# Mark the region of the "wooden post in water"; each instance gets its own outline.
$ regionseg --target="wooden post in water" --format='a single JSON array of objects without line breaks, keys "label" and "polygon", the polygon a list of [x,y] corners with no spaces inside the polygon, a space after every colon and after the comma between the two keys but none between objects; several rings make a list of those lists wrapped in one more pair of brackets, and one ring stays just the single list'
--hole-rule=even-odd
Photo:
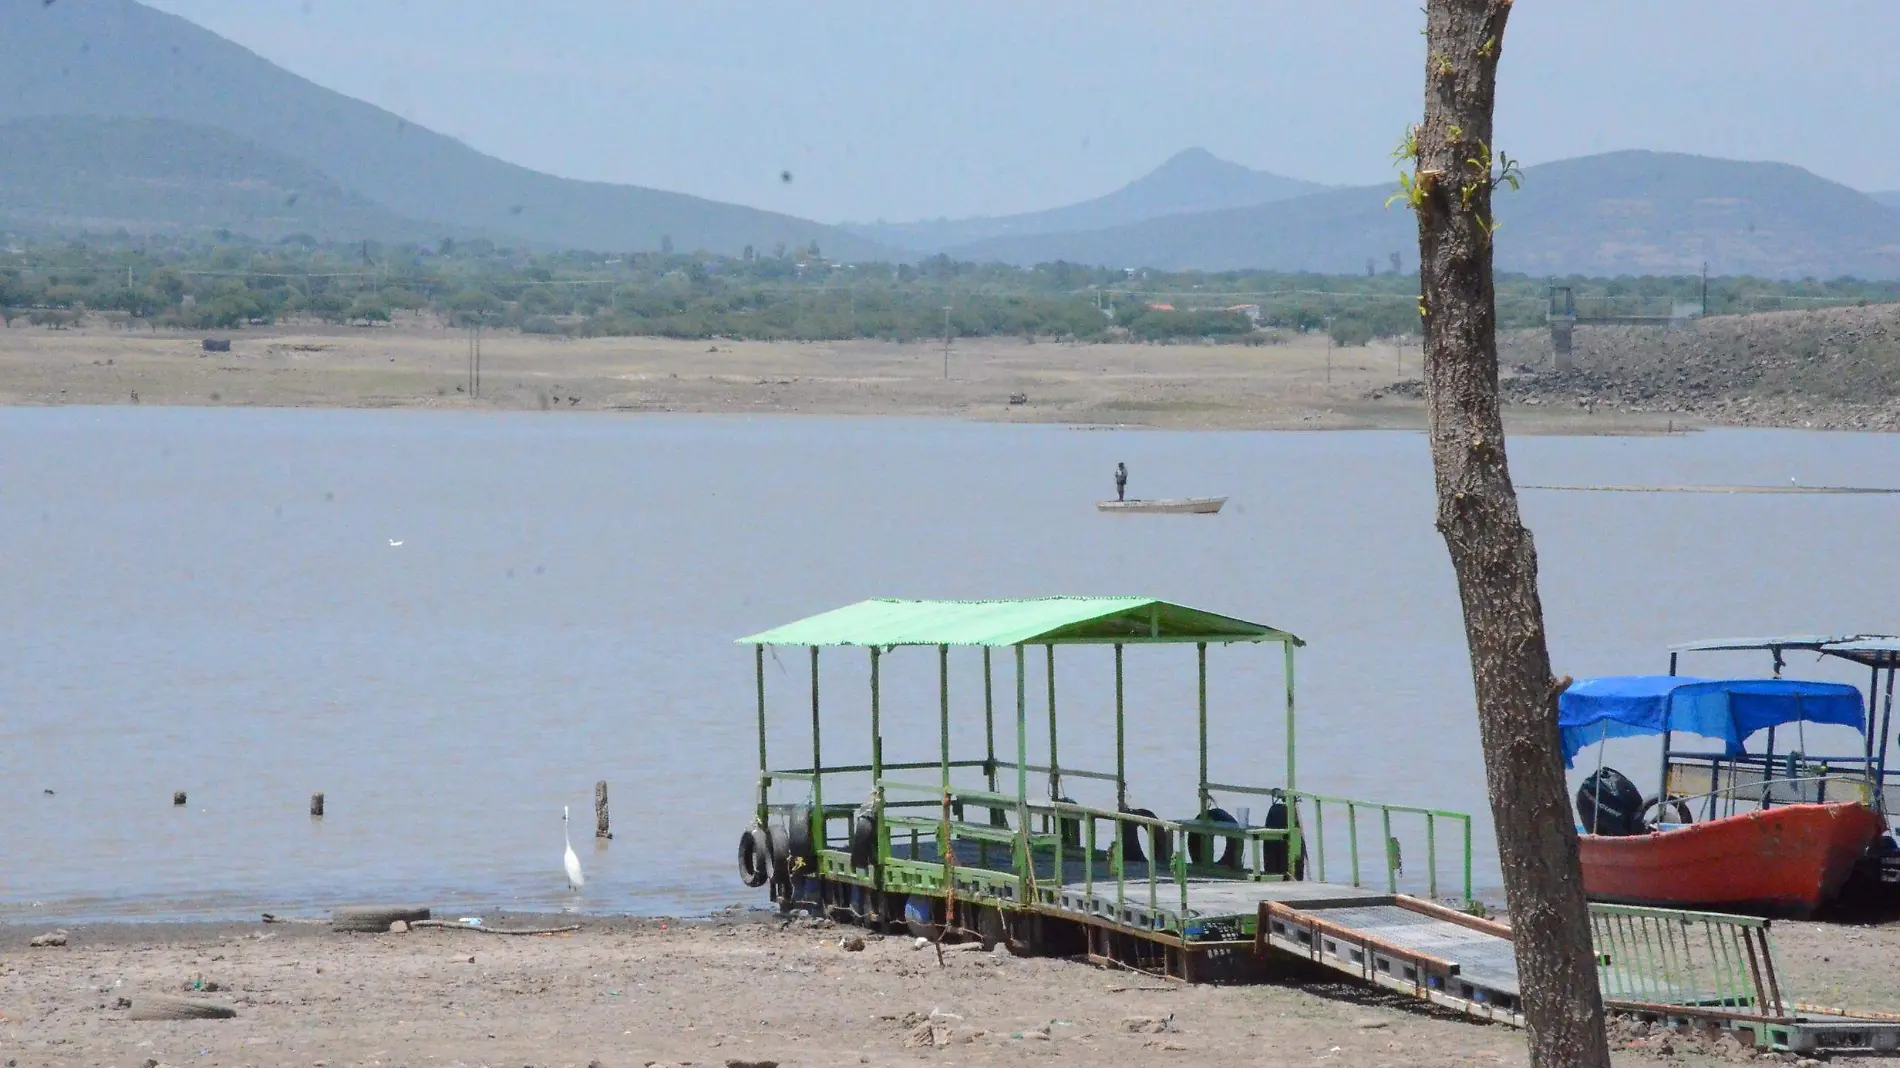
[{"label": "wooden post in water", "polygon": [[184,791],[177,791],[173,793],[172,803],[174,807],[181,807],[187,805],[187,793]]},{"label": "wooden post in water", "polygon": [[320,791],[311,795],[309,813],[311,817],[320,818],[324,816],[325,802],[325,794]]},{"label": "wooden post in water", "polygon": [[596,834],[597,839],[611,840],[613,836],[610,829],[608,793],[608,785],[604,779],[596,782],[595,794]]}]

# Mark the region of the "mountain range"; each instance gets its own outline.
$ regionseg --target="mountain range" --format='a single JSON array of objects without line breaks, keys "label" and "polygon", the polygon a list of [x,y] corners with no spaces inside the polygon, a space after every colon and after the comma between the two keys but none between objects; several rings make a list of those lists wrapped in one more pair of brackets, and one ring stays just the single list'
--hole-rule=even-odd
[{"label": "mountain range", "polygon": [[342,187],[308,164],[219,129],[163,120],[44,116],[0,122],[0,223],[18,230],[54,233],[172,230],[229,230],[270,241],[297,234],[421,241],[460,235],[404,217]]},{"label": "mountain range", "polygon": [[1327,186],[1249,168],[1221,159],[1202,148],[1191,148],[1176,154],[1152,172],[1108,194],[1082,202],[1043,211],[1006,216],[901,223],[843,224],[862,236],[890,246],[930,253],[992,239],[1094,230],[1142,222],[1154,218],[1261,205],[1324,191]]},{"label": "mountain range", "polygon": [[[498,160],[391,113],[316,85],[195,24],[129,0],[0,0],[0,120],[47,116],[161,120],[224,131],[309,167],[339,187],[422,225],[483,232],[538,244],[619,251],[657,249],[668,236],[679,249],[739,254],[746,245],[768,250],[781,243],[800,248],[816,240],[829,256],[883,257],[888,251],[845,230],[793,217],[660,190],[557,178]],[[235,145],[222,151],[227,156],[255,151]],[[323,236],[378,236],[354,231]]]},{"label": "mountain range", "polygon": [[[932,254],[1024,265],[1055,260],[1128,267],[1301,270],[1335,273],[1387,268],[1395,251],[1407,270],[1415,266],[1416,231],[1406,211],[1385,206],[1393,184],[1337,189],[1250,168],[1190,148],[1122,188],[1080,203],[1017,215],[904,223],[827,224],[663,190],[559,178],[499,160],[388,112],[316,85],[192,23],[129,0],[0,1],[0,226],[29,231],[232,230],[267,238],[303,232],[327,240],[398,240],[480,235],[537,247],[635,251],[672,247],[726,254],[816,244],[834,260],[904,260]],[[1786,277],[1900,278],[1900,191],[1864,194],[1789,164],[1741,162],[1658,152],[1616,152],[1529,167],[1522,190],[1499,195],[1497,262],[1505,270],[1542,274],[1625,274],[1711,272]]]},{"label": "mountain range", "polygon": [[[1670,153],[1624,151],[1527,167],[1520,190],[1498,193],[1496,263],[1503,270],[1535,274],[1695,274],[1706,261],[1712,273],[1785,277],[1900,278],[1900,213],[1864,194],[1789,164],[1741,162]],[[1157,219],[1087,232],[989,239],[947,250],[955,258],[1025,264],[1062,260],[1091,264],[1217,270],[1251,267],[1347,274],[1416,248],[1416,226],[1402,206],[1386,207],[1395,183],[1339,190],[1256,206]]]}]

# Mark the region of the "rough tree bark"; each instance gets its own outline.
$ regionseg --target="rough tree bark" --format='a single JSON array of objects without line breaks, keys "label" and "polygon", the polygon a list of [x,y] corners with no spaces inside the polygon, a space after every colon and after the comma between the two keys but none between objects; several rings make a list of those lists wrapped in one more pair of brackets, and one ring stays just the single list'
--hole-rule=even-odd
[{"label": "rough tree bark", "polygon": [[1523,525],[1507,465],[1498,387],[1492,255],[1494,185],[1517,182],[1514,166],[1492,147],[1496,74],[1512,0],[1428,0],[1424,123],[1413,130],[1406,146],[1416,165],[1401,187],[1418,219],[1426,391],[1438,503],[1437,520],[1457,575],[1473,674],[1490,803],[1496,825],[1533,1068],[1607,1068],[1609,1059],[1575,831],[1566,794],[1555,705],[1564,683],[1552,677],[1537,581],[1536,556],[1531,534]]}]

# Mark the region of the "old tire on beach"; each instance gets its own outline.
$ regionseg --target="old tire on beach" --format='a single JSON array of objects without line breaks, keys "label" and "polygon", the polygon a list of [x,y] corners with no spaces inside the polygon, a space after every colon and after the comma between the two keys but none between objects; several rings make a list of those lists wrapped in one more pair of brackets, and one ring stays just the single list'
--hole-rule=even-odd
[{"label": "old tire on beach", "polygon": [[230,1006],[205,1000],[153,995],[141,995],[133,998],[128,1018],[135,1021],[165,1021],[236,1018],[236,1010]]},{"label": "old tire on beach", "polygon": [[769,864],[763,828],[756,825],[746,829],[741,836],[738,847],[738,857],[742,880],[746,886],[756,888],[764,885],[769,877]]},{"label": "old tire on beach", "polygon": [[410,923],[431,918],[430,908],[415,906],[367,906],[337,908],[332,911],[332,930],[352,932],[386,932],[392,923],[398,921]]}]

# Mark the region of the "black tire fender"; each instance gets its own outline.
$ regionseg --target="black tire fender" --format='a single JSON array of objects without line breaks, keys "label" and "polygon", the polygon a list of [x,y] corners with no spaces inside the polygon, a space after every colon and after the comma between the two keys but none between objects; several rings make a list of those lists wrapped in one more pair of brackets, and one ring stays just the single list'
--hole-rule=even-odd
[{"label": "black tire fender", "polygon": [[[1124,863],[1147,863],[1150,859],[1140,844],[1140,834],[1144,829],[1148,832],[1152,847],[1152,862],[1159,867],[1170,867],[1172,862],[1172,843],[1168,832],[1133,824],[1125,824],[1123,832]],[[1143,808],[1129,809],[1127,814],[1152,819],[1158,818],[1153,811]]]},{"label": "black tire fender", "polygon": [[[1197,865],[1205,865],[1211,863],[1216,836],[1209,833],[1189,834],[1188,849],[1190,862]],[[1225,839],[1225,849],[1218,863],[1222,867],[1237,869],[1242,866],[1244,858],[1242,843],[1235,839]],[[1231,824],[1237,825],[1237,821],[1230,813],[1218,807],[1211,807],[1198,818],[1200,822]]]},{"label": "black tire fender", "polygon": [[[1295,880],[1303,880],[1306,866],[1306,850],[1302,848],[1290,871],[1287,871],[1287,858],[1291,845],[1290,841],[1264,841],[1262,845],[1264,870],[1269,873],[1282,873]],[[1291,820],[1295,815],[1284,800],[1274,800],[1266,815],[1264,826],[1269,829],[1289,829]]]},{"label": "black tire fender", "polygon": [[[1059,834],[1059,839],[1066,848],[1079,848],[1082,843],[1082,830],[1080,817],[1058,815],[1056,821]],[[1076,803],[1072,797],[1058,797],[1056,803],[1071,805]]]},{"label": "black tire fender", "polygon": [[769,827],[765,829],[768,856],[771,864],[770,886],[774,900],[788,899],[791,891],[791,867],[790,838],[786,830]]},{"label": "black tire fender", "polygon": [[803,861],[802,874],[815,875],[818,856],[812,831],[813,811],[810,806],[796,806],[791,812],[788,830],[788,849],[790,858]]},{"label": "black tire fender", "polygon": [[852,833],[850,862],[853,870],[868,870],[877,859],[877,837],[879,832],[878,823],[874,814],[866,811],[860,811],[855,819]]},{"label": "black tire fender", "polygon": [[746,886],[756,888],[764,885],[769,879],[769,859],[764,828],[756,824],[742,832],[738,847],[738,857],[742,880]]}]

